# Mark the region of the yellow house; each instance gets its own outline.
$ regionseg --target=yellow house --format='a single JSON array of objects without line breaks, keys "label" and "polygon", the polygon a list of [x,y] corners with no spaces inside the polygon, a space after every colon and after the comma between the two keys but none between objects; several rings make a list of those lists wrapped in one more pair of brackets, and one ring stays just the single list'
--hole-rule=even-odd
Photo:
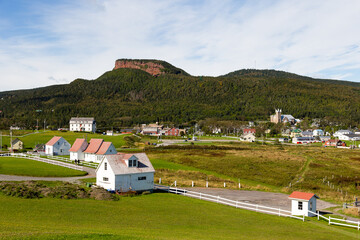
[{"label": "yellow house", "polygon": [[19,150],[23,149],[24,145],[22,141],[17,138],[13,140],[11,144],[12,144],[12,149],[15,150]]}]

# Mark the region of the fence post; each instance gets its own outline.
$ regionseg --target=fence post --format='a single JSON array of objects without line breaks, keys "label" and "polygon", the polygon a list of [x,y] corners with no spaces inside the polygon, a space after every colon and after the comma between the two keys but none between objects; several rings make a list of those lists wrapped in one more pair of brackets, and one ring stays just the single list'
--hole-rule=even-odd
[{"label": "fence post", "polygon": [[175,181],[174,184],[175,188],[177,185],[177,181]]},{"label": "fence post", "polygon": [[206,181],[206,188],[208,188],[208,181]]},{"label": "fence post", "polygon": [[319,209],[317,212],[317,218],[319,221]]},{"label": "fence post", "polygon": [[219,196],[217,196],[217,203],[219,203]]},{"label": "fence post", "polygon": [[226,187],[226,183],[224,181],[224,189]]},{"label": "fence post", "polygon": [[176,194],[178,194],[177,190],[177,186],[176,189]]},{"label": "fence post", "polygon": [[360,222],[358,222],[358,228],[357,226],[358,230],[359,231],[360,226]]},{"label": "fence post", "polygon": [[256,213],[258,210],[258,205],[256,205]]},{"label": "fence post", "polygon": [[279,207],[279,216],[281,216],[280,209]]},{"label": "fence post", "polygon": [[159,184],[161,184],[161,178],[159,178]]},{"label": "fence post", "polygon": [[202,193],[200,193],[200,201],[202,198]]},{"label": "fence post", "polygon": [[331,225],[331,217],[329,215],[329,225]]},{"label": "fence post", "polygon": [[192,187],[194,187],[194,181],[192,181]]},{"label": "fence post", "polygon": [[303,214],[303,223],[305,219],[305,214]]},{"label": "fence post", "polygon": [[236,201],[236,208],[238,208],[238,201]]}]

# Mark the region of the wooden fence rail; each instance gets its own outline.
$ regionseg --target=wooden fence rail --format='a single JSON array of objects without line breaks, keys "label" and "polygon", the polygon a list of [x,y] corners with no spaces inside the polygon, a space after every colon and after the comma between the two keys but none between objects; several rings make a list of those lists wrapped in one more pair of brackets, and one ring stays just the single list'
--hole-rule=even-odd
[{"label": "wooden fence rail", "polygon": [[[320,215],[319,211],[316,212],[318,213],[313,212],[309,210],[309,212],[317,216],[319,221],[319,217],[323,218],[324,219],[329,222],[327,223],[330,225],[338,225],[348,227],[357,228],[358,231],[360,228],[360,221],[356,222],[357,221],[346,220],[344,219],[334,218],[330,216],[327,218],[324,216]],[[344,223],[338,223],[340,222],[346,222]],[[344,224],[346,223],[351,223],[349,224]]]},{"label": "wooden fence rail", "polygon": [[278,208],[274,208],[257,204],[253,204],[236,201],[217,196],[206,194],[200,192],[196,192],[183,189],[176,188],[159,185],[155,185],[155,189],[162,190],[171,193],[177,194],[209,201],[219,203],[237,208],[240,208],[269,214],[298,219],[304,221],[306,216],[300,217],[291,215],[291,212],[289,211]]}]

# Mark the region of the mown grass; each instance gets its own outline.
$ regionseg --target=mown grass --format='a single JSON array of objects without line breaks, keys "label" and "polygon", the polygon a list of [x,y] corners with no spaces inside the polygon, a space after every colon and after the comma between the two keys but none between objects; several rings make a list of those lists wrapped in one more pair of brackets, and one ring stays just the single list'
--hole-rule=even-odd
[{"label": "mown grass", "polygon": [[11,175],[27,176],[42,177],[65,177],[82,176],[87,174],[86,172],[72,169],[50,164],[45,163],[33,160],[11,157],[0,157],[0,174]]},{"label": "mown grass", "polygon": [[[109,136],[105,135],[89,133],[77,132],[73,132],[67,131],[69,132],[55,131],[47,131],[45,132],[40,132],[24,136],[25,137],[18,137],[24,144],[25,148],[31,148],[35,147],[35,145],[43,143],[44,144],[48,142],[53,136],[61,136],[68,141],[71,145],[75,142],[76,138],[83,138],[87,137],[88,141],[93,138],[97,138],[104,139],[104,141],[109,141],[113,143],[116,148],[120,148],[126,144],[124,138],[124,137],[129,135]],[[3,145],[7,145],[10,146],[10,137],[6,136],[3,136]]]},{"label": "mown grass", "polygon": [[185,197],[162,193],[155,194],[132,197],[125,197],[116,202],[110,201],[99,201],[84,199],[79,200],[41,199],[22,199],[0,195],[0,237],[8,239],[198,239],[315,239],[355,239],[360,234],[356,231],[329,226],[324,222],[304,221],[263,214],[245,210],[237,209],[218,204]]}]

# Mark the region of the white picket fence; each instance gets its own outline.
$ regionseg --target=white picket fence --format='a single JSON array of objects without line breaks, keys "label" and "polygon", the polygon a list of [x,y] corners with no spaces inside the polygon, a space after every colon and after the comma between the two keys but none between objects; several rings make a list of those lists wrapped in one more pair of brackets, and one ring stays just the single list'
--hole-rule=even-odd
[{"label": "white picket fence", "polygon": [[[74,163],[74,161],[64,157],[56,156],[45,155],[44,157],[46,157],[46,158],[58,161],[61,161],[70,163]],[[84,166],[92,168],[97,168],[98,164],[99,163],[92,163],[83,161],[79,164],[82,166]]]},{"label": "white picket fence", "polygon": [[334,218],[330,216],[328,218],[319,214],[319,211],[316,212],[318,213],[315,213],[311,211],[308,211],[311,213],[317,216],[318,220],[319,220],[320,217],[326,220],[326,222],[327,220],[329,225],[336,225],[348,227],[357,228],[358,231],[360,228],[360,221],[354,221],[342,219],[336,218]]},{"label": "white picket fence", "polygon": [[1,154],[0,156],[8,156],[20,158],[24,158],[34,160],[51,164],[69,168],[77,170],[83,171],[83,167],[81,166],[76,165],[60,161],[54,160],[49,159],[40,157],[35,155],[20,153],[11,153],[10,155],[8,154]]},{"label": "white picket fence", "polygon": [[162,190],[167,192],[199,199],[218,203],[230,206],[237,208],[240,208],[254,211],[286,217],[295,218],[304,221],[306,216],[301,217],[297,216],[293,216],[290,211],[278,208],[274,208],[257,204],[254,204],[237,201],[232,200],[221,197],[208,194],[203,194],[205,193],[191,191],[183,189],[176,188],[159,185],[154,185],[154,189]]}]

